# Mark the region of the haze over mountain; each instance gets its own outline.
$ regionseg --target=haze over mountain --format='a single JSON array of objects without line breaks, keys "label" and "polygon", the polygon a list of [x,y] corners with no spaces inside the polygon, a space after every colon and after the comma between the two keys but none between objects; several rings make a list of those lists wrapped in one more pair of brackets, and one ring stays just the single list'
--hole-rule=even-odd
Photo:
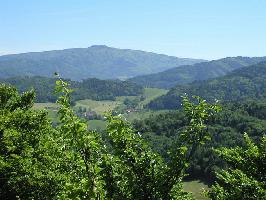
[{"label": "haze over mountain", "polygon": [[121,49],[113,48],[102,45],[95,45],[88,48],[79,48],[60,50],[28,53],[0,56],[0,78],[6,78],[14,76],[24,76],[22,75],[32,76],[36,75],[52,77],[54,72],[59,72],[62,77],[66,78],[70,78],[73,80],[80,80],[93,77],[103,79],[126,79],[135,76],[149,74],[164,71],[164,70],[184,65],[189,65],[204,61],[199,59],[181,58],[137,50]]},{"label": "haze over mountain", "polygon": [[187,93],[189,96],[196,95],[214,103],[215,99],[223,101],[235,102],[239,102],[251,99],[255,100],[260,99],[266,99],[266,62],[262,62],[255,65],[250,66],[235,70],[227,75],[223,77],[216,78],[211,80],[200,81],[196,81],[192,83],[185,85],[178,85],[171,89],[167,94],[156,99],[149,104],[149,107],[153,109],[175,109],[181,106],[181,96]]},{"label": "haze over mountain", "polygon": [[189,66],[182,66],[174,68],[161,72],[153,74],[140,76],[129,79],[131,81],[146,87],[171,88],[178,84],[190,83],[197,80],[205,80],[218,77],[223,76],[236,69],[255,64],[264,61],[266,61],[266,57],[228,57],[222,59],[199,63]]}]

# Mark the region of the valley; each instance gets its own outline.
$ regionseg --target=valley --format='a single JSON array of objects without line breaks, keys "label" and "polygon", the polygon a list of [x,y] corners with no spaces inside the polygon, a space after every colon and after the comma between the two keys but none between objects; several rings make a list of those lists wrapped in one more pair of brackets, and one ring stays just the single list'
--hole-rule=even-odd
[{"label": "valley", "polygon": [[[75,101],[73,108],[78,115],[88,120],[89,129],[105,130],[105,126],[106,124],[104,118],[105,113],[109,112],[113,112],[117,114],[121,114],[124,118],[132,122],[133,120],[147,117],[151,114],[165,112],[163,111],[154,112],[149,110],[143,109],[146,105],[156,98],[166,94],[169,91],[164,89],[148,88],[144,88],[143,94],[136,96],[119,96],[114,100],[97,100],[87,99]],[[35,103],[34,108],[37,109],[43,109],[47,110],[50,118],[54,122],[58,121],[57,114],[58,108],[59,106],[55,103],[51,103]],[[137,103],[126,105],[124,100],[129,100]]]},{"label": "valley", "polygon": [[221,1],[180,1],[172,0],[140,1],[126,1],[122,0],[110,1],[85,0],[73,1],[18,1],[1,1],[0,14],[1,29],[0,34],[0,200],[266,200],[266,4],[266,0],[242,1],[225,0]]}]

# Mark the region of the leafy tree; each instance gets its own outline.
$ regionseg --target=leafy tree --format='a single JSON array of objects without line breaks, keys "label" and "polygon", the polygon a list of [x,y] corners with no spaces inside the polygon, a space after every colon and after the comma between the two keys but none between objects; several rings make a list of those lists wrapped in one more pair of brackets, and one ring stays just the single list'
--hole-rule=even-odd
[{"label": "leafy tree", "polygon": [[19,95],[15,88],[4,85],[0,85],[0,173],[1,182],[0,195],[5,199],[12,199],[16,198],[21,199],[51,199],[55,194],[58,189],[57,180],[60,179],[59,175],[60,173],[54,168],[57,157],[48,156],[54,152],[55,143],[51,140],[54,130],[47,119],[47,113],[43,111],[36,111],[31,109],[34,98],[34,92],[32,91],[26,92],[21,95]]},{"label": "leafy tree", "polygon": [[246,147],[226,148],[221,148],[215,151],[227,162],[229,168],[227,170],[223,170],[217,173],[217,180],[216,184],[212,186],[211,190],[208,192],[208,196],[212,199],[217,200],[241,199],[246,200],[262,200],[266,199],[266,136],[263,137],[261,143],[257,145],[245,134],[244,136]]},{"label": "leafy tree", "polygon": [[109,122],[107,129],[109,135],[114,156],[121,162],[119,168],[124,169],[118,173],[121,174],[125,174],[123,180],[119,180],[121,184],[125,181],[123,185],[127,188],[126,190],[131,192],[125,196],[128,199],[171,199],[192,198],[181,190],[182,186],[181,182],[184,175],[185,170],[189,165],[189,161],[191,158],[197,147],[205,143],[209,138],[205,123],[206,123],[211,115],[219,111],[219,107],[214,105],[210,105],[205,101],[198,97],[195,97],[197,104],[194,104],[189,101],[188,97],[184,97],[183,104],[184,104],[185,112],[189,120],[189,124],[185,130],[180,136],[176,142],[169,151],[170,155],[170,159],[167,163],[158,155],[153,152],[144,141],[139,133],[136,135],[130,125],[118,116],[114,117],[110,115],[107,118]]},{"label": "leafy tree", "polygon": [[58,93],[62,93],[57,102],[61,106],[59,110],[60,118],[61,123],[58,128],[59,133],[58,137],[60,140],[59,144],[64,151],[62,156],[66,159],[65,161],[64,174],[67,174],[62,190],[59,193],[60,198],[65,199],[74,199],[78,198],[87,199],[102,199],[105,197],[105,193],[103,189],[104,185],[101,172],[101,165],[104,158],[104,154],[99,134],[93,131],[88,131],[86,122],[83,121],[76,116],[71,108],[70,95],[72,90],[68,88],[69,84],[60,79],[56,83],[56,90]]}]

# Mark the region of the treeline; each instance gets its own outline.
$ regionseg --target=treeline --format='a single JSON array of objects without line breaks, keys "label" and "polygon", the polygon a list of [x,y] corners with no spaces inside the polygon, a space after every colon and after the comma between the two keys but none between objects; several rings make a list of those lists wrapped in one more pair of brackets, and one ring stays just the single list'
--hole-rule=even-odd
[{"label": "treeline", "polygon": [[[143,93],[143,88],[135,84],[124,81],[114,80],[101,80],[94,78],[90,78],[92,79],[87,79],[80,82],[67,80],[70,84],[72,89],[74,89],[74,92],[72,96],[73,101],[84,99],[103,100],[115,100],[115,97],[120,96],[135,96],[139,95]],[[19,92],[23,92],[30,89],[34,89],[36,93],[36,98],[37,102],[55,102],[59,96],[54,92],[55,83],[56,79],[54,78],[41,77],[37,76],[32,77],[26,76],[28,77],[16,77],[5,79],[0,79],[0,82],[5,83],[11,84],[17,88]]]},{"label": "treeline", "polygon": [[258,64],[242,68],[234,71],[227,75],[223,77],[205,81],[197,81],[190,84],[184,85],[178,85],[170,90],[167,94],[156,99],[147,106],[152,109],[173,109],[181,107],[181,96],[185,94],[192,95],[198,95],[211,102],[218,100],[225,102],[233,102],[242,101],[250,99],[262,99],[266,97],[266,61]]},{"label": "treeline", "polygon": [[[233,148],[231,147],[244,146],[243,134],[246,132],[257,143],[266,133],[266,99],[263,100],[249,101],[241,103],[227,103],[222,106],[223,108],[221,112],[211,118],[208,123],[208,129],[212,140],[204,146],[197,149],[191,161],[188,172],[192,178],[207,178],[212,182],[215,178],[215,172],[219,169],[225,167],[225,163],[214,152],[211,148],[228,147]],[[153,148],[156,151],[166,159],[168,158],[167,148],[186,127],[188,120],[182,110],[178,110],[155,115],[153,115],[143,120],[135,120],[134,125],[135,129],[141,132],[141,133]]]}]

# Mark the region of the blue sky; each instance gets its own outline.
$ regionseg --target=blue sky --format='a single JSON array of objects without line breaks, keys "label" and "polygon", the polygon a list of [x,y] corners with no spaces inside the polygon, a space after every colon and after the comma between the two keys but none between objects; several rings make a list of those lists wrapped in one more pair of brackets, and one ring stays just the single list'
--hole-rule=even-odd
[{"label": "blue sky", "polygon": [[228,56],[266,56],[266,0],[46,0],[42,1],[32,0],[0,0],[0,55],[6,54],[80,47],[88,47],[95,44],[103,44],[114,47],[123,48],[138,49],[182,57],[189,57],[211,59],[215,59]]}]

